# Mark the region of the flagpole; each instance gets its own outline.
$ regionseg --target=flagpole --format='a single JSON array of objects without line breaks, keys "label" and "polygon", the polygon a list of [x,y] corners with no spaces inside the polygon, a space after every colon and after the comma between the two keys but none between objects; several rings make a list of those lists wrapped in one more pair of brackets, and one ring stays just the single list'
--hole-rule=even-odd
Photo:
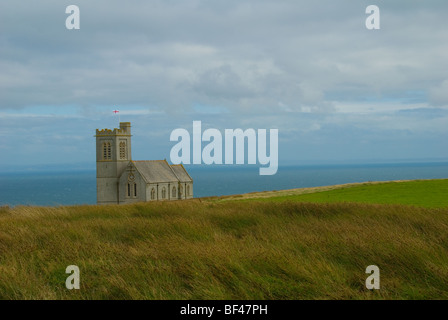
[{"label": "flagpole", "polygon": [[116,109],[112,111],[114,112],[112,113],[117,114],[118,112],[119,121],[119,125],[121,121],[120,118],[119,110]]}]

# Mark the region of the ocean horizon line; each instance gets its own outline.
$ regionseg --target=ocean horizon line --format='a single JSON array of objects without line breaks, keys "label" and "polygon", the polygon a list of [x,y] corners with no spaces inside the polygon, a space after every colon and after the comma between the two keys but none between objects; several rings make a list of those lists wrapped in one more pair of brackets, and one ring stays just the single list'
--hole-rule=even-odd
[{"label": "ocean horizon line", "polygon": [[[194,189],[194,197],[221,196],[256,192],[325,186],[350,183],[374,181],[437,179],[448,178],[448,161],[432,162],[379,163],[361,164],[326,164],[304,165],[286,165],[280,166],[278,172],[271,176],[260,176],[256,165],[252,166],[245,165],[237,166],[188,166],[187,168],[195,184]],[[0,173],[0,205],[40,205],[49,206],[87,204],[96,204],[96,170],[75,168],[52,168],[52,170],[34,171],[17,171]]]},{"label": "ocean horizon line", "polygon": [[[391,160],[380,161],[352,162],[340,162],[336,161],[332,162],[310,162],[293,164],[295,163],[288,163],[278,166],[279,169],[298,168],[329,168],[333,167],[337,168],[350,167],[370,167],[393,166],[431,165],[438,166],[448,165],[448,159],[430,160],[408,159],[410,160],[399,160],[395,161]],[[7,174],[13,174],[52,173],[61,173],[84,172],[84,173],[97,171],[95,167],[87,167],[81,166],[77,167],[72,164],[66,163],[68,164],[60,164],[56,165],[52,164],[45,164],[33,166],[19,166],[8,169],[8,166],[3,166],[0,170],[0,175]],[[260,166],[257,164],[213,164],[209,165],[205,164],[183,164],[186,169],[193,170],[206,170],[210,169],[215,170],[221,170],[240,169],[257,170]]]}]

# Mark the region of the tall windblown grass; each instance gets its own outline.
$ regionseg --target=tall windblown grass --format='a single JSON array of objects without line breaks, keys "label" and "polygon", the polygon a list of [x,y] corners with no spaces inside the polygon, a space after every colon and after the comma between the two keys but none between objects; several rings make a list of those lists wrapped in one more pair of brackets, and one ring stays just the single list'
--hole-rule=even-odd
[{"label": "tall windblown grass", "polygon": [[[381,205],[346,203],[322,204],[288,202],[234,202],[218,203],[193,201],[150,203],[114,206],[30,207],[0,208],[0,298],[5,299],[421,299],[448,299],[448,209],[434,209],[395,205]],[[373,264],[379,266],[381,273],[381,289],[372,291],[365,289],[366,267]],[[65,268],[69,265],[77,265],[81,272],[81,290],[67,290]]]}]

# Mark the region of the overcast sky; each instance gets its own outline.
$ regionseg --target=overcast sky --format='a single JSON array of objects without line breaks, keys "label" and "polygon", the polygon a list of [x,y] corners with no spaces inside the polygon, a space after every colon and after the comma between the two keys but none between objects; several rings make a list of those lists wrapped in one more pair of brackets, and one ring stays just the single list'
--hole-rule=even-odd
[{"label": "overcast sky", "polygon": [[[320,0],[313,1],[285,0],[206,0],[114,1],[110,0],[66,1],[57,0],[21,1],[3,0],[0,5],[0,164],[3,168],[32,165],[85,164],[93,168],[95,160],[95,129],[118,127],[118,117],[111,112],[118,108],[121,121],[131,121],[133,128],[133,158],[141,160],[169,158],[170,149],[175,143],[169,140],[171,131],[177,128],[192,130],[192,120],[201,120],[204,128],[279,129],[279,164],[330,162],[368,162],[398,160],[448,160],[448,30],[447,23],[448,1]],[[366,30],[366,6],[374,4],[380,8],[381,30]],[[80,7],[80,30],[67,30],[65,8],[73,3]]]}]

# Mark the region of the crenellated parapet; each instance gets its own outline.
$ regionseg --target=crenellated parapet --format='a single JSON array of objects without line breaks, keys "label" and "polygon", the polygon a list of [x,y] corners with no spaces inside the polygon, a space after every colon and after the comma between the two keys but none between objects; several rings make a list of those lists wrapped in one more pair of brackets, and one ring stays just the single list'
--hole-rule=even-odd
[{"label": "crenellated parapet", "polygon": [[96,129],[96,135],[112,135],[127,134],[124,130],[116,128],[112,130],[110,129],[100,129],[102,130]]},{"label": "crenellated parapet", "polygon": [[130,122],[121,122],[120,124],[120,128],[114,128],[113,130],[109,129],[100,129],[102,130],[96,129],[96,135],[99,136],[106,136],[125,135],[129,135],[131,134],[130,130],[131,126],[130,127]]}]

